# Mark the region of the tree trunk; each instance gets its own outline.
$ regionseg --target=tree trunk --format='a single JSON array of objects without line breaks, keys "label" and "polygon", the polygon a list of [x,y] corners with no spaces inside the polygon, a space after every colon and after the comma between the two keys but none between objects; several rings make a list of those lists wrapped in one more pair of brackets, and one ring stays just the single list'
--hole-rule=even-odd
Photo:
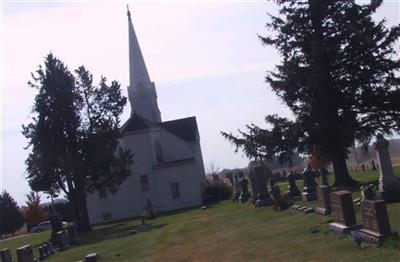
[{"label": "tree trunk", "polygon": [[87,206],[86,195],[85,191],[80,188],[77,191],[78,200],[76,204],[77,206],[77,210],[79,214],[78,231],[82,233],[85,232],[89,232],[92,230],[89,219]]},{"label": "tree trunk", "polygon": [[353,187],[355,186],[359,183],[353,179],[349,174],[346,163],[346,158],[344,154],[339,154],[337,153],[334,157],[332,162],[333,164],[334,173],[335,177],[335,181],[333,186],[344,186]]}]

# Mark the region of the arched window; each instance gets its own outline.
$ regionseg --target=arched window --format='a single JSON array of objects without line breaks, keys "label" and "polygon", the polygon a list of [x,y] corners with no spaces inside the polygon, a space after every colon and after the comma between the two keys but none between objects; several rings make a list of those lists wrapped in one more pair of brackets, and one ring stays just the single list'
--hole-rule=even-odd
[{"label": "arched window", "polygon": [[163,162],[163,158],[161,145],[159,141],[157,140],[156,140],[154,145],[155,149],[156,159],[157,163],[161,163]]}]

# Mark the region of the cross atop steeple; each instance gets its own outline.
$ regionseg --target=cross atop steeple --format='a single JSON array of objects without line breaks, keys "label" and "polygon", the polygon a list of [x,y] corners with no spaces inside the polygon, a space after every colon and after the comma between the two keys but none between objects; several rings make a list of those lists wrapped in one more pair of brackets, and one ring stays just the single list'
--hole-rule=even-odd
[{"label": "cross atop steeple", "polygon": [[129,5],[127,5],[127,12],[128,20],[131,20],[131,14],[129,9]]}]

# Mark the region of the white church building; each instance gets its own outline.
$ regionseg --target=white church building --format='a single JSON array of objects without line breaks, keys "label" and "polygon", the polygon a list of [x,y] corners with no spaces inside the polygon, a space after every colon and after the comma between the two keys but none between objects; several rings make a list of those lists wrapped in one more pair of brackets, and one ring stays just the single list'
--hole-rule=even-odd
[{"label": "white church building", "polygon": [[133,26],[129,9],[128,12],[129,44],[129,62],[130,84],[128,88],[129,99],[131,106],[131,116],[124,124],[121,129],[123,137],[120,142],[122,146],[130,149],[134,156],[134,163],[131,167],[131,174],[120,187],[116,195],[105,191],[98,191],[87,196],[88,211],[91,224],[123,219],[140,215],[146,206],[151,205],[157,213],[195,206],[202,203],[202,190],[206,181],[201,149],[199,133],[195,116],[191,117],[162,122],[160,111],[157,104],[157,95],[155,85],[150,79]]}]

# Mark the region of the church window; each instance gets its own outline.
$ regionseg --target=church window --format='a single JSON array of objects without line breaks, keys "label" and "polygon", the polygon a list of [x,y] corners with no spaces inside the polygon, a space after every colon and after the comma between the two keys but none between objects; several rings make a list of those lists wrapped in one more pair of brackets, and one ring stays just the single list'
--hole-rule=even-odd
[{"label": "church window", "polygon": [[163,163],[164,161],[163,162],[163,157],[161,145],[159,141],[157,139],[155,143],[154,147],[155,145],[155,149],[156,159],[157,163]]},{"label": "church window", "polygon": [[180,199],[179,184],[175,182],[176,183],[171,183],[171,187],[172,195],[173,199]]},{"label": "church window", "polygon": [[144,191],[148,191],[149,189],[148,177],[146,175],[142,175],[141,177],[140,175],[140,179],[142,190]]},{"label": "church window", "polygon": [[106,189],[103,187],[99,189],[99,197],[102,199],[107,198],[107,196]]}]

